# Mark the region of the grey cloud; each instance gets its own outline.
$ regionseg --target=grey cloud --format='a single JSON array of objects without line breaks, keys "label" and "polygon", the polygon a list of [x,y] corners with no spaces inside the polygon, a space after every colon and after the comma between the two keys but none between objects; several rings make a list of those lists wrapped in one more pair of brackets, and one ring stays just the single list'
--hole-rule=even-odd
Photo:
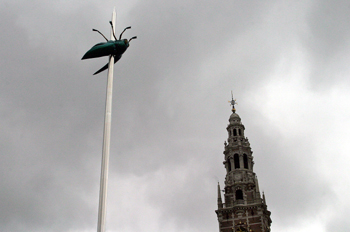
[{"label": "grey cloud", "polygon": [[[330,2],[324,1],[318,6],[305,4],[292,7],[296,3],[271,1],[193,2],[170,2],[152,1],[135,3],[125,16],[118,13],[118,31],[125,26],[133,26],[124,36],[138,36],[115,67],[110,174],[117,179],[131,176],[150,177],[144,185],[146,204],[138,207],[153,207],[161,213],[161,221],[165,224],[174,223],[178,230],[191,231],[216,230],[217,224],[215,212],[217,176],[222,184],[224,178],[223,159],[223,143],[226,138],[225,128],[230,113],[228,102],[232,88],[239,103],[239,110],[255,155],[255,168],[261,187],[265,192],[274,223],[288,227],[293,221],[310,215],[324,205],[317,204],[333,196],[332,189],[313,168],[300,161],[291,159],[293,152],[312,153],[311,147],[302,139],[278,141],[279,133],[270,129],[273,125],[260,122],[263,112],[254,112],[248,104],[256,89],[269,83],[279,61],[301,37],[305,51],[312,57],[313,70],[323,71],[323,65],[333,70],[332,56],[335,60],[348,38],[346,8],[343,2],[328,8]],[[0,161],[1,178],[0,231],[43,231],[94,230],[96,226],[99,174],[106,76],[91,76],[94,72],[108,61],[104,58],[85,61],[80,60],[84,52],[96,43],[102,41],[100,35],[92,33],[91,28],[97,28],[105,33],[109,30],[107,10],[92,3],[73,2],[68,10],[58,3],[50,9],[45,1],[30,5],[24,1],[20,3],[6,3],[0,9],[0,26],[6,30],[1,37],[0,115],[1,121]],[[309,24],[309,34],[299,31],[299,25]],[[297,10],[308,16],[294,21]],[[134,203],[136,194],[131,192],[128,199]],[[323,29],[328,22],[331,26],[331,33]],[[156,176],[158,172],[164,174],[167,179]],[[205,80],[200,74],[213,75]],[[116,194],[116,189],[110,189],[110,196]],[[110,2],[102,2],[103,6],[110,7]],[[329,14],[329,21],[321,16]],[[311,158],[306,158],[307,163],[312,163]],[[142,217],[136,210],[135,217]],[[317,79],[311,75],[311,83]],[[333,83],[344,80],[332,79]],[[338,26],[338,20],[345,23]],[[127,193],[126,187],[120,186]]]}]

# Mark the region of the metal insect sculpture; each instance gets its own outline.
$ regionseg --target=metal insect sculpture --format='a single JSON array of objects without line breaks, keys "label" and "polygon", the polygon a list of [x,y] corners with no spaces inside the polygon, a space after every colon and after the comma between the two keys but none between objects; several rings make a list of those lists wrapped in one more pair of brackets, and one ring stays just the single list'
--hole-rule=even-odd
[{"label": "metal insect sculpture", "polygon": [[[137,38],[137,36],[135,36],[129,39],[130,40],[125,39],[121,39],[121,38],[123,34],[127,29],[131,29],[131,27],[130,26],[125,28],[122,32],[119,37],[119,39],[116,38],[112,22],[110,20],[109,24],[110,23],[115,40],[109,40],[99,31],[95,29],[91,29],[97,32],[102,35],[107,42],[105,42],[99,43],[95,45],[89,50],[88,50],[82,58],[82,60],[86,59],[95,58],[112,55],[114,58],[114,63],[116,63],[121,58],[123,53],[126,51],[129,46],[130,41]],[[108,63],[96,72],[92,75],[95,75],[107,69],[108,67]]]}]

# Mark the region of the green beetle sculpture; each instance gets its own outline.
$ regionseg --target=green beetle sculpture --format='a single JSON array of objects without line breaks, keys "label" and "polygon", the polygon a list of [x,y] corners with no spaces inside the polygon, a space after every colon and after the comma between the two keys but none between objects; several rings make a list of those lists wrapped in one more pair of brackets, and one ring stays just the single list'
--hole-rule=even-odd
[{"label": "green beetle sculpture", "polygon": [[[103,36],[106,40],[108,42],[105,42],[99,43],[95,45],[89,50],[88,50],[82,58],[82,60],[86,59],[95,58],[112,55],[114,58],[114,63],[116,63],[121,58],[123,53],[126,51],[129,46],[130,40],[138,38],[135,36],[133,37],[128,40],[126,39],[121,39],[121,38],[123,34],[127,29],[131,29],[131,27],[127,27],[123,30],[118,39],[115,36],[112,22],[110,20],[110,24],[113,32],[113,36],[116,40],[109,40],[99,31],[95,29],[91,29],[97,32]],[[96,72],[92,75],[95,75],[107,69],[108,67],[108,63]]]}]

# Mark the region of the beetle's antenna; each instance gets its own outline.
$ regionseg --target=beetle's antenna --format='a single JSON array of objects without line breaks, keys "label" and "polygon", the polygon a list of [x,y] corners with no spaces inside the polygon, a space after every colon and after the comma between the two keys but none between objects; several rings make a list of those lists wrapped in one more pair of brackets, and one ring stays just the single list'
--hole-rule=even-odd
[{"label": "beetle's antenna", "polygon": [[109,21],[110,24],[112,29],[113,35],[115,39],[116,41],[117,39],[114,32],[114,28],[112,22],[113,21]]},{"label": "beetle's antenna", "polygon": [[108,43],[108,39],[99,31],[95,29],[92,29],[92,30],[97,32],[103,36],[106,40]]},{"label": "beetle's antenna", "polygon": [[122,35],[127,29],[131,29],[131,26],[127,27],[122,31],[122,32],[119,37],[119,40],[121,40]]},{"label": "beetle's antenna", "polygon": [[129,42],[134,39],[137,39],[137,36],[133,36],[135,37],[130,38],[128,42]]}]

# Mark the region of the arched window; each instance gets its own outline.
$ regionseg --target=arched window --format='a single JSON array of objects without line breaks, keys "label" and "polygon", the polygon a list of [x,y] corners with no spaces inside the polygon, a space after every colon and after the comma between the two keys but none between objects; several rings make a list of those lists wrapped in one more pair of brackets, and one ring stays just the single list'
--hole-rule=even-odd
[{"label": "arched window", "polygon": [[243,194],[242,190],[238,189],[240,190],[236,190],[236,200],[243,200]]},{"label": "arched window", "polygon": [[240,137],[242,134],[241,133],[241,129],[238,129]]},{"label": "arched window", "polygon": [[233,132],[234,136],[237,136],[237,132],[235,128],[234,127]]},{"label": "arched window", "polygon": [[243,155],[244,167],[246,169],[248,169],[248,158],[246,154]]},{"label": "arched window", "polygon": [[234,154],[234,163],[235,169],[239,169],[240,168],[239,155],[238,154]]},{"label": "arched window", "polygon": [[230,173],[231,169],[231,162],[229,158],[227,161],[228,172],[229,171]]}]

